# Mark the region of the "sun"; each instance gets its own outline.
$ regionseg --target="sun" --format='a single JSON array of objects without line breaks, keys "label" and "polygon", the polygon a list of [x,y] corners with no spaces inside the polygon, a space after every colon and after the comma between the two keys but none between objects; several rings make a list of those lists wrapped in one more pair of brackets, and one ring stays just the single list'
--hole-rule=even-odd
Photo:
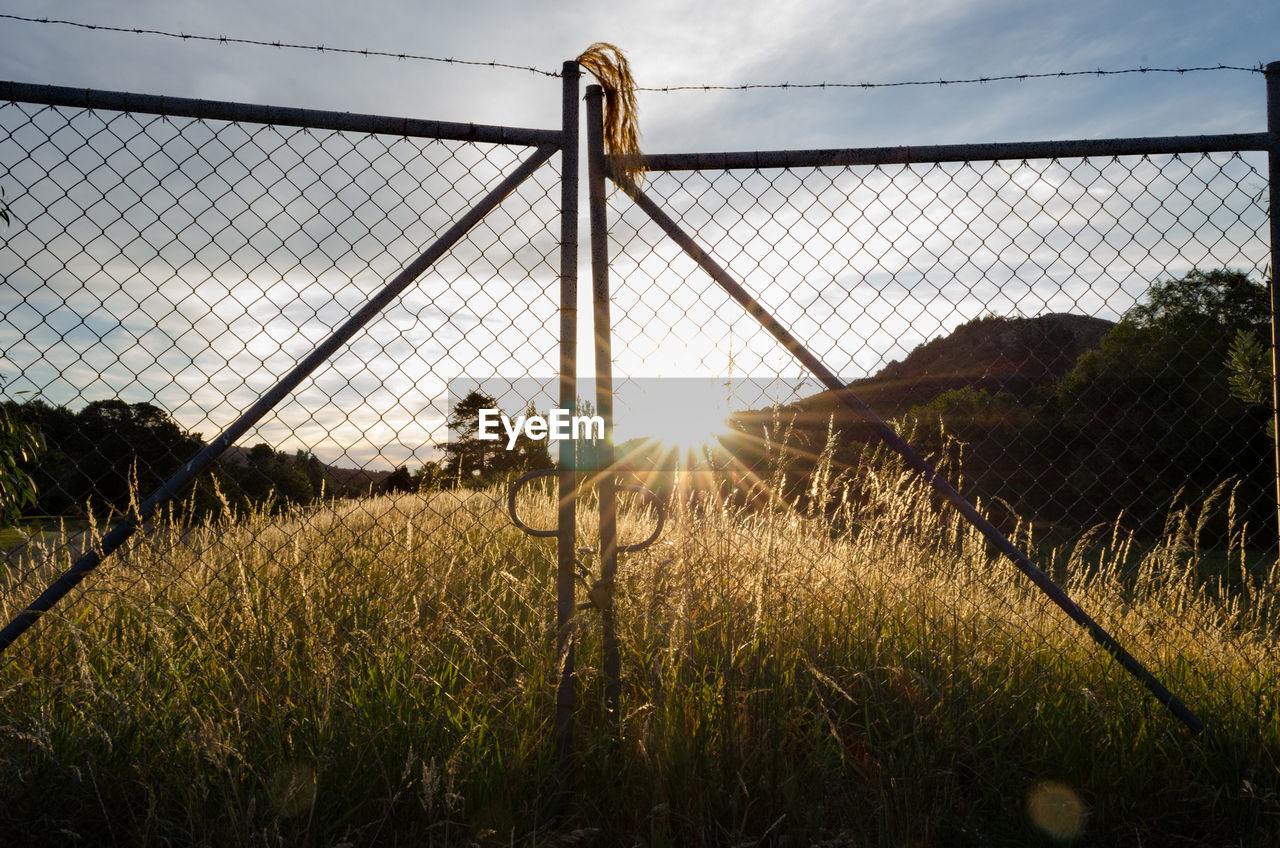
[{"label": "sun", "polygon": [[714,392],[708,381],[669,380],[665,381],[645,381],[633,391],[619,392],[615,402],[615,432],[617,441],[640,438],[683,453],[691,449],[696,452],[705,446],[717,447],[721,436],[731,431],[729,420],[732,411],[723,392]]},{"label": "sun", "polygon": [[728,411],[703,406],[685,408],[678,415],[666,416],[655,416],[650,420],[637,422],[640,436],[656,441],[667,447],[683,450],[701,448],[705,445],[718,445],[718,437],[729,430]]}]

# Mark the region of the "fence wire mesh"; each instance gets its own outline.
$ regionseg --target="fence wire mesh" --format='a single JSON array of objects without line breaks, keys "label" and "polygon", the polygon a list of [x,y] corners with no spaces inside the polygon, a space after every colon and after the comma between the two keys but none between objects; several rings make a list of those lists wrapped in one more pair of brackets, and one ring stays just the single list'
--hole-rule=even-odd
[{"label": "fence wire mesh", "polygon": [[[1172,688],[1213,693],[1202,702],[1233,703],[1242,688],[1214,662],[1163,662],[1224,651],[1261,661],[1269,649],[1256,636],[1275,629],[1260,588],[1275,576],[1275,480],[1269,436],[1268,262],[1265,160],[1247,152],[754,170],[657,171],[647,175],[643,190],[854,392],[936,464],[1083,607]],[[1035,684],[1106,708],[1124,675],[1058,610],[947,506],[621,191],[610,207],[616,377],[620,396],[636,377],[697,375],[722,381],[732,429],[684,462],[669,539],[676,541],[664,565],[636,558],[631,586],[659,584],[702,623],[681,636],[694,652],[698,633],[727,631],[732,644],[772,635],[777,652],[795,651],[833,711],[864,713],[834,681],[862,680],[872,692],[899,691],[903,707],[920,720],[964,705],[1003,678],[1008,721],[1038,721],[1015,701]],[[618,449],[637,466],[652,460],[652,450],[640,443]],[[1190,613],[1188,598],[1219,598]]]},{"label": "fence wire mesh", "polygon": [[[549,452],[524,446],[513,457],[447,431],[449,389],[513,413],[544,408],[554,387],[560,350],[557,168],[539,171],[4,656],[0,765],[20,776],[61,768],[68,784],[146,769],[177,783],[198,772],[161,820],[216,825],[223,833],[294,834],[282,822],[373,794],[384,809],[368,816],[408,840],[445,843],[510,817],[508,797],[547,791],[546,740],[555,713],[555,548],[518,531],[507,518],[505,486],[520,473],[551,466]],[[1190,706],[1250,717],[1261,710],[1238,682],[1272,660],[1275,502],[1268,431],[1267,267],[1264,163],[1252,153],[650,173],[643,188],[836,374],[973,497],[988,516],[1175,692],[1198,694]],[[577,617],[575,635],[583,722],[591,733],[613,721],[635,768],[663,771],[652,749],[725,771],[716,797],[762,842],[794,801],[770,799],[758,775],[798,774],[822,787],[838,825],[856,824],[861,810],[979,796],[981,756],[1004,740],[1075,732],[1053,702],[1084,702],[1103,734],[1132,735],[1152,708],[1139,688],[850,415],[621,193],[610,203],[614,375],[620,410],[639,378],[703,380],[672,415],[687,426],[622,442],[616,452],[632,473],[661,498],[625,488],[619,498],[619,542],[665,527],[657,545],[621,555],[617,621],[623,656],[622,712],[606,719],[597,620],[590,608]],[[45,441],[26,468],[36,483],[35,500],[16,527],[1,531],[0,615],[12,618],[110,524],[202,448],[527,155],[519,147],[11,103],[0,104],[0,162],[10,218],[0,255],[0,373],[11,418],[33,424]],[[912,776],[909,790],[893,759],[944,737],[980,752]],[[695,441],[696,397],[723,390],[731,417],[710,445]],[[516,510],[531,526],[556,527],[550,477],[524,488]],[[62,818],[78,827],[96,815],[28,795],[5,809],[42,823]],[[138,812],[146,790],[126,780],[94,787],[106,827],[115,806]],[[671,813],[681,799],[656,798],[645,821],[705,837],[713,831]],[[582,486],[577,527],[584,546],[597,542],[595,489]],[[885,825],[885,834],[937,836],[927,821]],[[633,790],[616,773],[600,780],[604,796]],[[225,810],[249,810],[243,831],[227,830]],[[597,552],[579,549],[579,567],[599,570]],[[333,832],[378,843],[382,830]]]},{"label": "fence wire mesh", "polygon": [[[504,649],[514,640],[541,646],[554,606],[553,555],[511,528],[497,489],[458,485],[473,469],[438,461],[447,433],[446,382],[467,372],[550,379],[558,369],[559,172],[555,164],[540,169],[378,317],[232,448],[171,507],[88,579],[5,656],[9,716],[77,702],[80,717],[95,715],[102,699],[126,699],[113,724],[93,730],[72,717],[49,731],[107,746],[133,732],[144,740],[130,756],[149,756],[145,739],[165,721],[166,701],[195,678],[222,703],[189,716],[191,744],[245,757],[266,738],[227,738],[228,720],[282,710],[280,732],[307,734],[308,678],[340,694],[332,703],[412,747],[437,735],[449,746],[466,738],[466,720],[554,678],[554,657]],[[9,416],[36,426],[45,444],[25,469],[35,481],[36,501],[5,535],[0,614],[10,620],[104,531],[225,428],[528,155],[528,148],[10,103],[0,105],[0,158],[10,223],[0,246],[0,364]],[[156,749],[154,768],[182,768],[186,751]],[[445,815],[453,802],[443,793],[433,803]],[[88,758],[102,766],[112,759],[106,749]],[[372,690],[396,692],[390,701],[367,697]]]}]

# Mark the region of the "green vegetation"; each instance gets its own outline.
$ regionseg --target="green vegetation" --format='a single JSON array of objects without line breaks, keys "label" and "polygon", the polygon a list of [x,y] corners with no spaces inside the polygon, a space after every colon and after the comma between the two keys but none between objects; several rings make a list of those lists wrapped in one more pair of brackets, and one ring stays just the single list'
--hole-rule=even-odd
[{"label": "green vegetation", "polygon": [[1266,492],[1268,456],[1263,415],[1233,398],[1230,389],[1229,347],[1239,331],[1256,331],[1269,321],[1267,288],[1239,272],[1220,271],[1196,272],[1151,286],[1145,303],[1131,310],[1094,351],[1085,353],[1057,390],[1057,402],[1066,421],[1065,441],[1072,445],[1064,463],[1075,470],[1074,489],[1104,517],[1127,511],[1141,527],[1156,526],[1177,492],[1196,503],[1225,478],[1243,479],[1250,490],[1245,500],[1255,502],[1254,492]]},{"label": "green vegetation", "polygon": [[[80,521],[89,514],[118,515],[130,509],[132,497],[149,495],[205,446],[200,434],[187,432],[164,411],[149,402],[131,403],[116,399],[93,400],[77,411],[38,400],[0,402],[0,432],[25,434],[26,442],[0,439],[0,467],[17,472],[0,480],[28,482],[23,499],[7,523],[25,516],[58,516]],[[310,504],[324,497],[368,495],[373,488],[410,489],[407,469],[393,474],[376,486],[371,475],[342,468],[342,478],[307,451],[284,452],[260,443],[246,449],[232,448],[200,478],[191,495],[190,515],[198,516],[216,513],[227,503],[243,511],[266,503],[278,508],[292,504]]]},{"label": "green vegetation", "polygon": [[[200,434],[188,432],[160,408],[147,402],[130,403],[117,399],[94,400],[77,411],[38,400],[0,402],[0,534],[0,543],[26,538],[26,531],[41,532],[37,518],[52,518],[55,530],[59,520],[81,522],[91,516],[101,519],[121,515],[179,471],[184,464],[206,446]],[[308,451],[279,451],[262,442],[247,448],[232,447],[185,491],[188,518],[210,516],[228,507],[240,511],[314,504],[326,498],[344,498],[449,487],[483,488],[522,471],[553,467],[546,444],[521,435],[511,452],[501,443],[476,438],[478,408],[498,406],[494,398],[474,391],[458,405],[450,421],[459,439],[444,445],[444,460],[426,462],[412,475],[404,465],[391,472],[329,467]]]},{"label": "green vegetation", "polygon": [[[1273,379],[1270,348],[1259,339],[1259,333],[1251,329],[1239,329],[1228,353],[1230,371],[1229,384],[1233,397],[1250,405],[1270,408],[1273,400]],[[1267,435],[1274,440],[1276,434],[1274,418],[1267,417]]]},{"label": "green vegetation", "polygon": [[39,430],[32,426],[3,405],[0,405],[0,529],[6,528],[18,520],[25,508],[35,507],[36,501],[36,483],[28,468],[35,460],[43,446]]},{"label": "green vegetation", "polygon": [[[1096,525],[1116,522],[1151,543],[1163,534],[1165,516],[1179,504],[1200,504],[1223,483],[1235,486],[1236,521],[1248,527],[1248,545],[1258,550],[1275,548],[1274,466],[1268,424],[1271,399],[1270,353],[1263,343],[1270,312],[1267,286],[1240,272],[1217,269],[1155,282],[1141,302],[1114,324],[1077,315],[1053,314],[1034,318],[980,317],[916,347],[904,361],[891,363],[874,377],[855,382],[850,388],[923,453],[963,458],[962,491],[987,503],[996,522],[1010,531],[1022,517],[1033,519],[1041,536],[1058,544],[1077,539]],[[836,469],[854,470],[879,439],[827,391],[781,409],[736,414],[733,424],[740,434],[722,441],[735,460],[766,480],[774,476],[767,443],[782,436],[796,448],[788,458],[789,498],[810,488],[818,457],[832,441]],[[1226,545],[1225,504],[1206,526],[1207,540]]]},{"label": "green vegetation", "polygon": [[[820,414],[796,423],[775,412],[741,466],[689,482],[672,473],[650,482],[669,496],[673,514],[657,547],[621,558],[618,595],[624,680],[620,721],[604,714],[598,614],[578,613],[577,769],[565,792],[554,761],[554,542],[521,535],[506,518],[504,480],[522,468],[550,466],[545,450],[498,456],[474,436],[474,409],[497,404],[483,394],[464,399],[444,461],[390,475],[360,498],[332,499],[335,470],[261,444],[227,459],[107,563],[0,661],[0,820],[5,838],[19,844],[380,845],[1274,845],[1280,813],[1280,563],[1257,553],[1256,487],[1270,483],[1264,425],[1259,374],[1259,286],[1232,272],[1195,273],[1163,283],[1073,365],[1055,360],[1015,393],[955,384],[904,422],[1062,586],[1210,725],[1212,735],[1195,739],[1043,596],[879,449]],[[103,529],[102,515],[123,509],[203,444],[154,406],[101,400],[75,412],[34,401],[0,407],[25,447],[7,453],[30,478],[22,527],[0,535],[0,617],[12,618]],[[518,512],[534,527],[555,526],[551,486],[527,488]],[[633,502],[621,507],[621,541],[643,538],[655,517]],[[581,503],[579,544],[595,541],[595,504]],[[1023,515],[1069,523],[1071,534],[1052,533]],[[1048,330],[1035,350],[1056,348]]]},{"label": "green vegetation", "polygon": [[27,458],[26,471],[36,482],[38,496],[32,506],[35,512],[52,515],[74,515],[85,509],[127,511],[132,487],[146,494],[157,487],[203,446],[198,434],[186,434],[162,409],[147,403],[130,404],[118,399],[92,401],[77,412],[39,400],[8,404],[7,414],[44,435],[45,450]]},{"label": "green vegetation", "polygon": [[[499,441],[479,439],[479,415],[481,409],[496,409],[500,406],[495,398],[479,390],[474,390],[458,401],[448,419],[448,426],[458,437],[441,446],[445,457],[438,463],[427,463],[419,472],[419,487],[439,481],[449,481],[456,487],[484,487],[503,477],[524,471],[550,468],[554,466],[546,442],[533,440],[520,433],[512,450],[507,450],[505,433]],[[531,406],[524,414],[537,414]]]},{"label": "green vegetation", "polygon": [[[937,451],[947,434],[966,444],[966,470],[972,490],[988,500],[1000,499],[1019,513],[1068,528],[1073,533],[1120,516],[1125,526],[1153,538],[1162,532],[1164,517],[1174,503],[1200,503],[1224,481],[1238,482],[1237,505],[1241,520],[1253,528],[1258,546],[1274,545],[1275,506],[1270,495],[1274,475],[1266,426],[1267,409],[1258,403],[1258,337],[1270,318],[1267,288],[1236,271],[1197,271],[1152,285],[1144,303],[1131,309],[1092,350],[1085,351],[1063,377],[1019,397],[968,387],[952,390],[913,410],[914,417],[933,428],[923,445]],[[1212,530],[1219,540],[1225,538],[1225,513],[1215,517]],[[1265,403],[1271,402],[1268,376]]]},{"label": "green vegetation", "polygon": [[[859,498],[837,490],[808,517],[786,510],[692,509],[679,497],[662,543],[644,553],[623,556],[618,594],[624,677],[622,719],[615,732],[604,713],[597,615],[579,613],[578,772],[558,819],[551,735],[554,712],[554,544],[519,534],[505,518],[500,488],[391,495],[188,522],[161,521],[91,579],[89,594],[49,615],[0,668],[0,811],[7,838],[26,844],[111,841],[147,845],[620,845],[1053,845],[1073,833],[1089,845],[1251,845],[1272,842],[1280,809],[1280,634],[1275,573],[1255,577],[1244,569],[1238,528],[1221,571],[1204,576],[1196,515],[1175,513],[1163,541],[1141,553],[1115,528],[1046,562],[1078,600],[1208,722],[1215,738],[1193,738],[1077,628],[887,460],[863,466]],[[16,564],[0,609],[8,617],[69,557],[47,539]],[[551,495],[530,490],[519,511],[537,526],[553,526]],[[620,517],[622,539],[641,537],[653,516],[628,506]],[[593,504],[582,503],[580,539],[594,539]]]}]

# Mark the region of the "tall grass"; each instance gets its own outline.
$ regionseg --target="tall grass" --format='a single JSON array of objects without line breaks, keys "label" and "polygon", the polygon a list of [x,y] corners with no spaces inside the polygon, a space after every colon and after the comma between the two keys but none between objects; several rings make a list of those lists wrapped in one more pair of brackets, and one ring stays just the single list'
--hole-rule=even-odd
[{"label": "tall grass", "polygon": [[[1213,738],[1193,738],[1064,616],[891,462],[867,467],[856,498],[847,490],[806,509],[754,511],[676,500],[662,542],[622,560],[618,596],[624,676],[621,715],[615,726],[604,710],[596,612],[577,616],[577,767],[570,795],[559,797],[550,737],[554,718],[554,543],[525,536],[508,524],[499,490],[400,495],[207,520],[196,526],[161,521],[100,569],[83,592],[13,648],[0,673],[0,833],[23,842],[242,845],[354,844],[935,845],[993,844],[1248,845],[1279,842],[1276,573],[1258,575],[1238,545],[1212,559],[1219,573],[1206,575],[1193,512],[1176,512],[1161,545],[1139,549],[1115,529],[1102,529],[1076,547],[1054,551],[1048,564],[1072,595],[1212,726]],[[0,597],[0,614],[11,618],[59,565],[53,538],[14,567]],[[520,511],[534,526],[555,526],[551,496],[530,493]],[[644,536],[653,516],[636,505],[619,517],[622,541]],[[594,539],[593,510],[582,505],[580,539]]]}]

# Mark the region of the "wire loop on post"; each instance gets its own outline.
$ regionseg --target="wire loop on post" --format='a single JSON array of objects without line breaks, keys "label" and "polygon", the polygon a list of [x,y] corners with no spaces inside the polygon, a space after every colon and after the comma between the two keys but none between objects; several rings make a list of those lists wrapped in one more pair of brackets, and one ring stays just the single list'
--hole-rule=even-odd
[{"label": "wire loop on post", "polygon": [[[538,538],[552,538],[559,535],[558,529],[534,528],[519,516],[516,502],[520,490],[533,480],[542,477],[554,477],[560,473],[558,469],[539,469],[523,474],[513,482],[508,491],[507,510],[512,523],[519,529],[529,535]],[[653,545],[661,535],[666,523],[666,504],[655,492],[643,485],[616,485],[616,491],[637,493],[644,497],[655,510],[656,524],[649,536],[639,542],[627,544],[619,544],[616,549],[618,553],[632,553],[641,551]]]}]

